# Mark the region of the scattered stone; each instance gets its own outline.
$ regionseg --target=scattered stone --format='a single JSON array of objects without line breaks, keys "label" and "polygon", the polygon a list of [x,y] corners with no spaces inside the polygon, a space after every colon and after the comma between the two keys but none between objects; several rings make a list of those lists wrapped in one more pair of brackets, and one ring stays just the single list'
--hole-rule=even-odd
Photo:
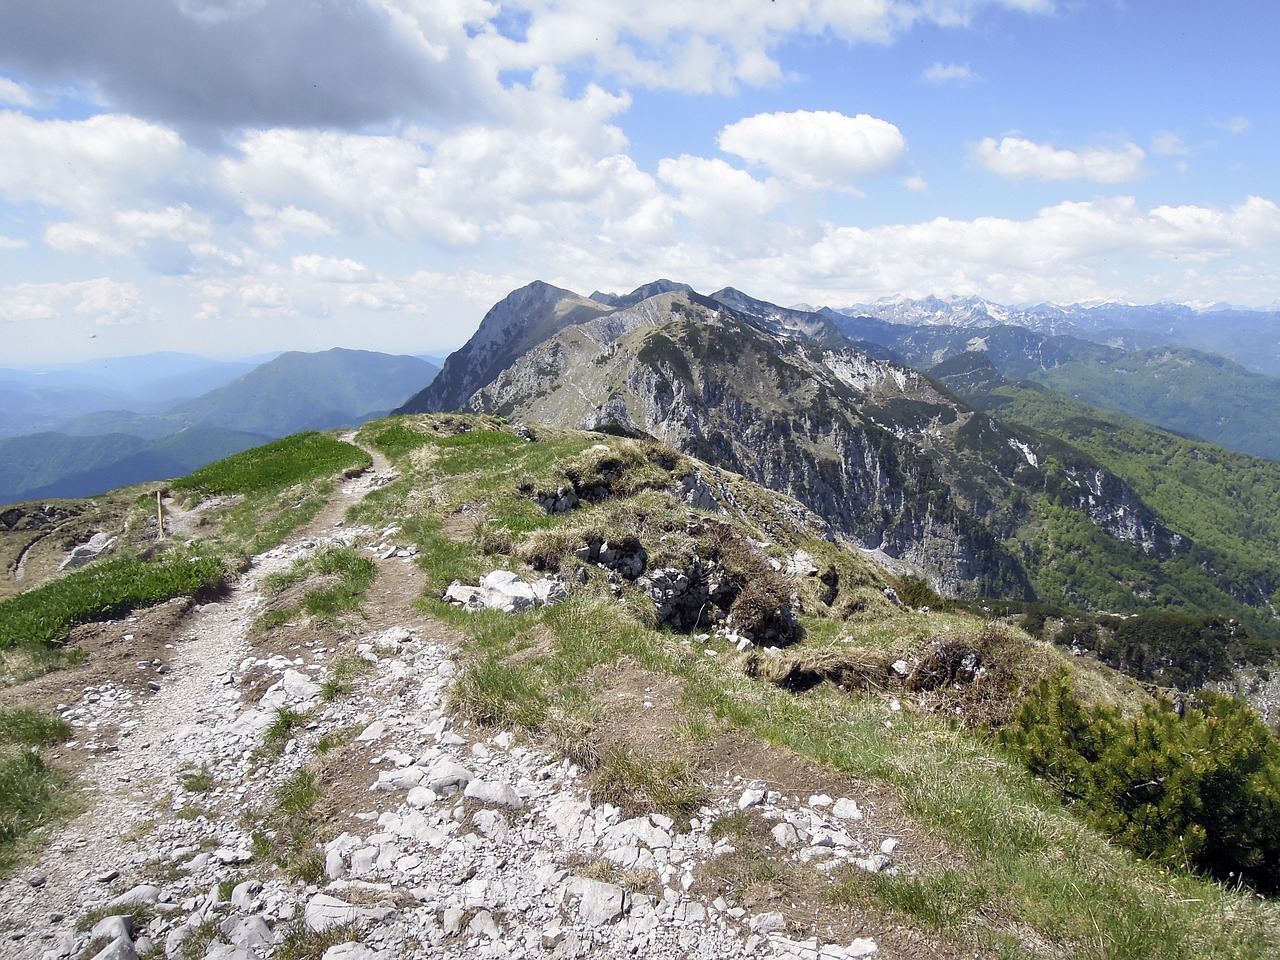
[{"label": "scattered stone", "polygon": [[496,805],[518,810],[523,807],[524,803],[518,793],[508,784],[482,780],[470,780],[464,790],[464,797],[477,800],[482,803]]},{"label": "scattered stone", "polygon": [[115,940],[92,957],[92,960],[139,960],[134,944],[126,936]]},{"label": "scattered stone", "polygon": [[320,933],[330,928],[353,922],[358,918],[359,912],[357,908],[348,902],[323,894],[317,893],[308,901],[304,910],[304,922],[307,929],[316,933]]},{"label": "scattered stone", "polygon": [[587,878],[573,877],[566,886],[567,895],[580,897],[579,915],[586,923],[597,926],[614,923],[621,919],[626,909],[627,901],[627,893],[623,888],[617,885]]},{"label": "scattered stone", "polygon": [[131,941],[135,934],[134,919],[131,914],[106,916],[97,922],[90,930],[90,940],[108,939],[112,940],[123,939]]},{"label": "scattered stone", "polygon": [[755,915],[750,919],[749,926],[753,933],[766,934],[784,930],[786,926],[786,921],[783,913],[774,911]]},{"label": "scattered stone", "polygon": [[836,800],[832,809],[832,814],[839,819],[848,820],[861,820],[863,815],[856,802],[847,798],[841,798]]},{"label": "scattered stone", "polygon": [[156,903],[160,894],[160,887],[149,884],[140,884],[108,902],[108,907],[115,908],[136,905],[150,905]]}]

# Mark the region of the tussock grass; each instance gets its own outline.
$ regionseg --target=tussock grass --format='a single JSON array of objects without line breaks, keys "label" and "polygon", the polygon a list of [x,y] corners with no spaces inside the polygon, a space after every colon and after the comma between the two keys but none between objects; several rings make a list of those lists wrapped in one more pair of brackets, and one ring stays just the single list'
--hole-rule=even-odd
[{"label": "tussock grass", "polygon": [[357,680],[371,672],[373,666],[361,657],[353,655],[344,655],[331,663],[325,679],[321,683],[321,697],[325,700],[330,701],[351,695],[355,692]]},{"label": "tussock grass", "polygon": [[216,783],[206,764],[198,770],[186,773],[180,776],[180,783],[184,790],[193,793],[206,793],[212,790]]},{"label": "tussock grass", "polygon": [[177,596],[196,596],[211,592],[222,583],[226,569],[221,557],[193,550],[180,550],[148,562],[136,556],[114,557],[56,579],[0,603],[0,649],[22,645],[55,644],[64,641],[70,628],[79,624],[111,619]]},{"label": "tussock grass", "polygon": [[21,858],[23,845],[31,832],[52,822],[68,808],[64,793],[65,777],[45,760],[41,748],[64,741],[70,737],[71,729],[65,721],[25,708],[0,709],[0,876],[5,873]]},{"label": "tussock grass", "polygon": [[315,843],[320,825],[317,812],[323,793],[317,773],[309,768],[300,768],[291,773],[276,789],[266,810],[250,818],[252,851],[258,860],[273,860],[286,874],[303,883],[315,883],[323,873],[323,857]]},{"label": "tussock grass", "polygon": [[331,926],[320,932],[314,931],[307,927],[302,917],[298,917],[286,927],[281,942],[274,955],[277,960],[320,960],[329,948],[353,941],[361,941],[362,933],[360,926],[354,922]]},{"label": "tussock grass", "polygon": [[264,732],[261,749],[268,757],[279,757],[293,734],[294,730],[304,725],[308,719],[308,714],[289,707],[277,707],[272,720]]},{"label": "tussock grass", "polygon": [[290,436],[212,463],[172,483],[170,489],[176,493],[188,493],[202,497],[237,494],[252,495],[277,491],[303,482],[333,475],[345,470],[367,468],[373,464],[370,456],[360,448],[314,431]]},{"label": "tussock grass", "polygon": [[591,778],[593,797],[600,801],[618,806],[627,817],[650,813],[663,813],[687,828],[690,818],[707,799],[707,789],[686,761],[676,758],[662,758],[621,748],[612,748],[600,756]]}]

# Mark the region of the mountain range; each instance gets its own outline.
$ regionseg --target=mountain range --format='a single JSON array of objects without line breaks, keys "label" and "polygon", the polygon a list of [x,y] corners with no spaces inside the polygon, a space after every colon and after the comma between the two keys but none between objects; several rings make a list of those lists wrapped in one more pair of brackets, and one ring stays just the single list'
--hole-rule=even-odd
[{"label": "mountain range", "polygon": [[[1157,607],[1239,617],[1261,636],[1280,638],[1273,610],[1280,545],[1271,535],[1280,521],[1280,465],[1146,426],[1129,434],[1114,425],[1077,437],[1069,424],[1117,416],[1017,376],[1101,363],[1115,348],[1012,328],[959,350],[952,330],[770,305],[729,287],[705,297],[683,284],[657,280],[629,294],[584,296],[537,281],[516,291],[490,310],[470,342],[447,359],[438,377],[396,412],[471,410],[527,421],[655,438],[797,499],[830,523],[833,532],[900,572],[917,572],[946,594],[1005,597],[1126,613]],[[1175,449],[1216,466],[1218,489],[1186,480],[1173,460],[1157,467],[1152,458]],[[1070,403],[1038,419],[991,393],[1009,385]],[[945,365],[956,357],[983,362],[980,384]],[[907,357],[945,364],[932,375],[903,362]],[[1221,489],[1244,491],[1238,503],[1222,496]],[[1140,436],[1147,446],[1127,450],[1122,443]],[[1161,495],[1176,480],[1184,497]],[[1018,357],[1012,377],[998,369]],[[923,337],[911,353],[902,338]]]},{"label": "mountain range", "polygon": [[[320,353],[286,352],[260,364],[223,364],[188,355],[156,355],[99,362],[89,370],[53,371],[41,375],[25,374],[27,381],[49,376],[69,386],[68,405],[41,409],[69,411],[95,398],[163,397],[187,376],[191,385],[218,384],[197,397],[142,404],[143,410],[116,408],[84,410],[54,423],[56,429],[0,438],[0,504],[41,497],[78,497],[99,493],[119,486],[183,475],[214,460],[301,431],[357,425],[385,413],[435,375],[439,368],[421,358],[334,348]],[[105,392],[95,393],[86,385],[96,381]],[[49,388],[43,386],[34,396],[47,398]],[[175,371],[161,373],[171,361]]]},{"label": "mountain range", "polygon": [[1256,372],[1280,377],[1280,310],[1243,310],[1222,303],[1204,307],[1177,303],[1135,304],[1113,301],[1066,305],[1007,306],[976,297],[930,297],[919,299],[896,297],[842,307],[836,312],[851,318],[872,318],[903,326],[942,326],[977,328],[1011,325],[1050,335],[1069,335],[1117,347],[1140,349],[1159,346],[1184,346],[1225,356]]}]

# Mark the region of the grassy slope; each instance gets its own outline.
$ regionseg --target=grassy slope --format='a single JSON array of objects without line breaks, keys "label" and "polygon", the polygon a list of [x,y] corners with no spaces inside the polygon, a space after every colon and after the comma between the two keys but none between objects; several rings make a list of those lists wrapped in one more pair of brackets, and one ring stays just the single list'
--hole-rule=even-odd
[{"label": "grassy slope", "polygon": [[[548,431],[538,443],[520,443],[490,420],[470,419],[479,430],[455,437],[439,418],[371,423],[361,435],[396,459],[403,478],[365,502],[362,517],[398,521],[417,537],[430,583],[424,603],[432,613],[464,630],[467,665],[457,691],[458,708],[478,722],[523,727],[577,756],[596,722],[595,673],[601,665],[638,662],[644,669],[675,678],[682,690],[676,736],[664,745],[662,768],[670,776],[692,744],[731,730],[812,758],[847,776],[888,786],[922,827],[957,849],[958,855],[915,876],[840,875],[827,893],[832,904],[870,905],[911,925],[944,932],[966,948],[985,948],[1000,956],[1144,957],[1268,957],[1280,928],[1277,909],[1247,896],[1133,860],[1072,818],[1047,789],[1005,758],[986,735],[947,720],[957,706],[967,715],[989,716],[993,704],[939,692],[893,713],[881,690],[853,697],[827,682],[799,696],[746,676],[746,658],[722,650],[717,658],[702,656],[679,635],[645,626],[644,601],[625,587],[619,604],[594,570],[566,604],[516,616],[462,614],[434,599],[453,578],[469,579],[498,566],[530,572],[526,560],[554,541],[569,552],[587,530],[660,534],[664,494],[644,491],[630,501],[609,500],[557,518],[544,515],[520,484],[545,490],[565,481],[565,467],[600,438]],[[977,638],[991,634],[984,623],[964,617],[887,612],[871,572],[860,585],[849,568],[850,603],[833,607],[814,599],[805,580],[807,638],[791,655],[811,663],[854,652],[868,662],[921,650],[939,636]],[[1015,633],[998,631],[1007,659],[1000,684],[983,688],[985,696],[1012,701],[1032,678],[1064,664],[1055,653]],[[1080,685],[1095,701],[1134,702],[1145,695],[1118,676],[1069,663]],[[485,513],[469,537],[445,533],[445,520],[465,505]],[[794,547],[776,528],[768,536],[753,532],[780,553]],[[834,547],[809,543],[825,559],[841,562]],[[566,554],[566,580],[577,569]]]},{"label": "grassy slope", "polygon": [[1280,459],[1280,435],[1275,426],[1280,416],[1280,380],[1254,373],[1220,357],[1188,350],[1157,349],[1126,353],[1108,363],[1075,361],[1027,374],[1032,379],[1060,392],[1176,432],[1210,438],[1214,443],[1257,456]]},{"label": "grassy slope", "polygon": [[[193,546],[170,543],[141,554],[138,547],[155,543],[153,502],[144,496],[129,508],[119,504],[63,503],[58,516],[76,524],[80,514],[123,525],[116,553],[79,570],[47,580],[0,601],[0,687],[75,662],[75,651],[63,648],[69,629],[78,624],[111,619],[179,595],[198,595],[220,586],[230,555],[267,549],[314,515],[328,501],[332,478],[346,469],[368,467],[372,460],[364,450],[319,433],[295,435],[214,463],[173,484],[195,502],[217,494],[235,498],[212,515],[209,536]],[[66,736],[65,727],[22,711],[0,710],[0,874],[14,865],[31,830],[50,821],[69,806],[59,794],[66,777],[43,760],[38,747]],[[306,598],[318,611],[327,612],[355,604],[372,577],[371,560],[344,554],[331,557],[320,573],[355,571],[364,580],[351,590],[343,579],[335,588]],[[15,532],[3,546],[19,549],[33,533]],[[77,527],[79,537],[88,531]]]}]

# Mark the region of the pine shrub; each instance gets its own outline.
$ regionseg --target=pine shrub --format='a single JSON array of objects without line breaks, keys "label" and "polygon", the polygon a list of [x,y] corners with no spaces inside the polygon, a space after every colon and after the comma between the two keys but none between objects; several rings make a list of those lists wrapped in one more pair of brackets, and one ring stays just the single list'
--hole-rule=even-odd
[{"label": "pine shrub", "polygon": [[1087,821],[1142,857],[1203,873],[1224,882],[1243,882],[1265,893],[1280,890],[1280,745],[1247,707],[1228,697],[1200,693],[1180,717],[1168,700],[1146,705],[1137,716],[1125,717],[1112,707],[1086,707],[1074,696],[1069,679],[1062,675],[1042,680],[1001,736],[1004,742],[1036,774],[1047,779],[1081,809]]}]

